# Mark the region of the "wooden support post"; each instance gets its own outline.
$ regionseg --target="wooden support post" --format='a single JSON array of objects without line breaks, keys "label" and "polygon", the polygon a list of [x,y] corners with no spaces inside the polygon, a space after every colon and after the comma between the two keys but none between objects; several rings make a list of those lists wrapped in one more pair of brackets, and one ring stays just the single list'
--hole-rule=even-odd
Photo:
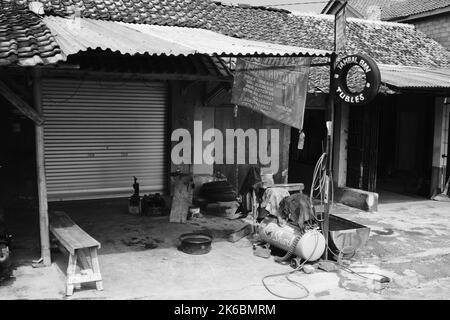
[{"label": "wooden support post", "polygon": [[[41,257],[45,266],[49,266],[51,263],[50,249],[49,230],[48,205],[47,198],[47,193],[45,172],[44,155],[44,130],[43,126],[36,124],[35,127],[36,153],[37,174],[38,186],[39,208],[40,233],[41,251]],[[33,68],[33,94],[35,109],[40,116],[42,113],[41,78],[39,70]]]},{"label": "wooden support post", "polygon": [[444,104],[444,98],[437,97],[435,103],[434,130],[432,165],[431,188],[431,195],[442,192],[446,177],[445,176],[446,167],[448,154],[448,141],[450,104]]}]

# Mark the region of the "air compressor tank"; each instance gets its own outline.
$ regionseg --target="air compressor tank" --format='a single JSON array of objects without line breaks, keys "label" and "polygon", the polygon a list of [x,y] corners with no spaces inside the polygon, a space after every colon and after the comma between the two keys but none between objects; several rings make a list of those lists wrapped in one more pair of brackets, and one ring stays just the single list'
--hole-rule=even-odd
[{"label": "air compressor tank", "polygon": [[320,231],[313,229],[308,230],[302,233],[299,228],[288,224],[283,226],[279,226],[276,219],[267,216],[259,225],[259,234],[262,240],[274,246],[287,251],[290,249],[297,235],[301,237],[293,253],[296,256],[305,260],[312,261],[318,260],[324,252],[325,248],[325,239]]}]

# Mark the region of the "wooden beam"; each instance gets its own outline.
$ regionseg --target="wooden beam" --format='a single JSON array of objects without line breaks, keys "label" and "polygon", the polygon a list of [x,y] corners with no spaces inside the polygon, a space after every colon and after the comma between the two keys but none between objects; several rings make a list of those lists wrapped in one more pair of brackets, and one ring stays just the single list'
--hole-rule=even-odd
[{"label": "wooden beam", "polygon": [[[39,208],[40,235],[41,249],[41,257],[45,266],[49,266],[51,263],[50,249],[49,230],[48,205],[47,198],[47,192],[44,159],[44,127],[36,123],[35,129],[36,151],[37,176],[38,184]],[[42,93],[41,89],[42,85],[40,72],[36,69],[33,69],[33,93],[34,103],[36,110],[40,114],[42,111]]]},{"label": "wooden beam", "polygon": [[4,82],[0,80],[0,93],[15,107],[19,110],[26,116],[35,122],[39,126],[43,124],[44,120],[42,116],[26,102],[19,96],[12,91]]},{"label": "wooden beam", "polygon": [[330,66],[330,62],[325,62],[327,63],[314,63],[310,64],[310,67],[323,67],[328,66],[326,67]]},{"label": "wooden beam", "polygon": [[62,69],[62,70],[47,68],[42,68],[42,74],[47,77],[62,78],[92,79],[94,80],[98,79],[121,80],[127,79],[134,80],[173,80],[196,81],[230,82],[234,81],[232,77],[225,77],[205,75],[195,75],[159,73],[150,74],[146,73],[113,72],[97,71],[67,70]]}]

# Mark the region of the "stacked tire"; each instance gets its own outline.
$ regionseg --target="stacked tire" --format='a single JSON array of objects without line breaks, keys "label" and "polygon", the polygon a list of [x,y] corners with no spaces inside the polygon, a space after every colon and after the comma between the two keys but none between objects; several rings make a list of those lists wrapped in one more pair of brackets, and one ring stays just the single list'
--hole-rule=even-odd
[{"label": "stacked tire", "polygon": [[209,202],[224,202],[237,201],[238,195],[231,184],[227,181],[215,181],[203,184],[200,190],[200,196],[205,199]]}]

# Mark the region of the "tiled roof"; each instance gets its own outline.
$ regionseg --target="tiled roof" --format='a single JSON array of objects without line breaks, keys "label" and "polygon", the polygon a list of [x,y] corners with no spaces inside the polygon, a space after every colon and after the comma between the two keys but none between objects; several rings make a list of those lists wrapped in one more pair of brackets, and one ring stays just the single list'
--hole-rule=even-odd
[{"label": "tiled roof", "polygon": [[412,15],[424,13],[443,8],[450,7],[450,0],[425,0],[427,1],[419,0],[407,0],[391,5],[382,16],[383,20],[394,20],[406,17]]},{"label": "tiled roof", "polygon": [[2,6],[0,9],[0,65],[16,64],[24,66],[43,64],[55,63],[64,59],[63,55],[53,36],[38,16],[27,10],[18,9]]},{"label": "tiled roof", "polygon": [[[202,28],[218,32],[231,36],[310,48],[332,50],[333,46],[333,18],[325,15],[295,15],[282,11],[273,11],[262,8],[230,6],[205,0],[42,0],[47,15],[65,15],[75,10],[71,5],[76,4],[81,10],[82,17],[97,19],[174,26],[180,26]],[[348,19],[348,53],[362,52],[370,55],[380,63],[399,65],[407,65],[430,66],[436,67],[449,65],[449,52],[433,40],[414,30],[412,26],[393,23],[367,21],[356,19]],[[2,30],[10,24],[14,24],[24,29],[32,22],[36,22],[36,16],[32,14],[27,14],[25,19],[0,24]],[[26,3],[26,0],[14,0],[18,3]]]},{"label": "tiled roof", "polygon": [[[348,0],[348,6],[349,6],[358,12],[362,17],[367,18],[368,18],[367,10],[368,10],[370,6],[377,6],[381,9],[381,14],[383,15],[390,5],[405,1],[406,0]],[[330,0],[329,4],[330,3],[335,0]],[[323,13],[327,13],[329,12],[325,12]]]},{"label": "tiled roof", "polygon": [[390,5],[391,3],[396,2],[403,1],[401,0],[348,0],[348,5],[352,6],[355,9],[364,16],[366,17],[367,9],[371,6],[378,6],[382,9]]},{"label": "tiled roof", "polygon": [[[224,13],[217,17],[218,22],[212,25],[212,30],[242,37],[250,37],[257,40],[268,41],[319,49],[332,50],[334,38],[334,21],[332,17],[325,15],[291,15],[272,13],[266,11],[236,8],[222,9]],[[347,46],[347,53],[365,53],[371,56],[379,63],[402,65],[420,65],[435,66],[448,65],[450,60],[450,53],[439,44],[422,33],[416,31],[411,25],[362,20],[349,18],[347,26],[348,41]]]},{"label": "tiled roof", "polygon": [[[121,21],[131,23],[142,23],[173,26],[205,27],[209,21],[215,17],[217,5],[209,0],[103,0],[39,0],[37,1],[43,3],[45,12],[50,15],[62,15],[73,14],[75,10],[75,6],[79,8],[82,14],[82,17],[96,19],[116,21]],[[8,0],[23,4],[30,2],[32,0]]]}]

